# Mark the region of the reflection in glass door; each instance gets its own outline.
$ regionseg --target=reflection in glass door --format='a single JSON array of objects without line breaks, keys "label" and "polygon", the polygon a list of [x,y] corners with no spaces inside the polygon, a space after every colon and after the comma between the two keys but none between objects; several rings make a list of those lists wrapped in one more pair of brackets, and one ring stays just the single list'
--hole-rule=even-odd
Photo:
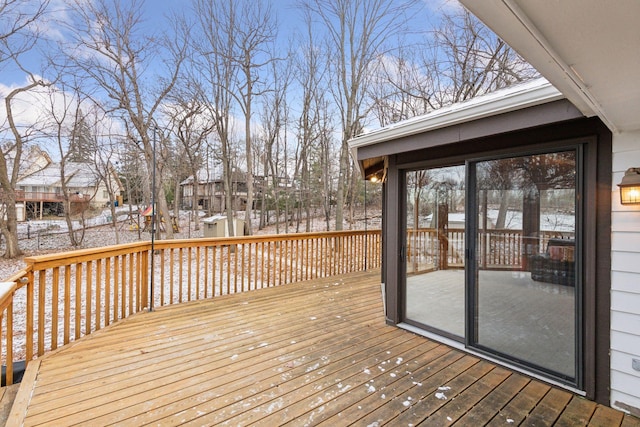
[{"label": "reflection in glass door", "polygon": [[465,331],[465,238],[465,166],[424,169],[406,172],[406,267],[405,320],[454,339],[463,340]]},{"label": "reflection in glass door", "polygon": [[507,158],[471,163],[469,171],[472,178],[474,215],[468,231],[475,234],[474,247],[475,259],[471,287],[473,319],[470,326],[473,333],[469,340],[470,345],[569,379],[576,378],[577,321],[576,290],[579,284],[576,275],[576,225],[578,214],[576,202],[577,172],[575,150],[555,153]]}]

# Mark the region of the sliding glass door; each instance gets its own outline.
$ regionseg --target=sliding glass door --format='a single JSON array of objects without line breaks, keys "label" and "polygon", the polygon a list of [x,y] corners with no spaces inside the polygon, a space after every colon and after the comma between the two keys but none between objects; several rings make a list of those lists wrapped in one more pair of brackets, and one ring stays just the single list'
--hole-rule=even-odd
[{"label": "sliding glass door", "polygon": [[465,328],[465,238],[465,166],[456,166],[415,170],[406,173],[406,278],[405,318],[409,322],[454,339],[463,340]]},{"label": "sliding glass door", "polygon": [[579,184],[578,149],[566,151],[469,161],[464,165],[405,171],[405,252],[404,321],[440,335],[463,342],[469,347],[569,382],[575,382],[578,375],[580,333],[580,302],[581,282],[579,273],[580,233]]},{"label": "sliding glass door", "polygon": [[475,257],[469,283],[471,300],[470,311],[472,315],[470,345],[568,379],[576,377],[577,336],[576,271],[577,180],[576,151],[568,151],[497,159],[474,162],[469,165],[469,173],[474,186],[472,203],[475,216],[469,225],[474,236],[473,240]]}]

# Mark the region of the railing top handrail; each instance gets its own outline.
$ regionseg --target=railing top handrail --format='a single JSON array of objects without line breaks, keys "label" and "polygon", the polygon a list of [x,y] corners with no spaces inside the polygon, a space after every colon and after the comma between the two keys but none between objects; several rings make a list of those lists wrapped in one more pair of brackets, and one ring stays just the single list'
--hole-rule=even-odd
[{"label": "railing top handrail", "polygon": [[160,240],[155,242],[156,247],[161,248],[196,246],[209,246],[264,242],[275,242],[291,240],[305,240],[317,238],[321,238],[345,236],[354,236],[380,233],[379,229],[371,230],[355,230],[312,232],[298,233],[276,234],[245,236],[223,237],[209,237],[186,239]]},{"label": "railing top handrail", "polygon": [[129,243],[100,247],[89,248],[57,253],[25,257],[24,260],[27,265],[31,266],[35,270],[53,267],[59,265],[67,265],[75,263],[111,257],[138,251],[147,250],[150,248],[150,241],[141,241],[139,242]]},{"label": "railing top handrail", "polygon": [[17,282],[0,282],[0,313],[4,312],[5,308],[11,303],[14,293],[18,287]]},{"label": "railing top handrail", "polygon": [[28,266],[23,269],[16,272],[11,276],[2,281],[6,283],[12,283],[16,284],[16,289],[20,288],[26,284],[27,276],[32,270],[30,266]]}]

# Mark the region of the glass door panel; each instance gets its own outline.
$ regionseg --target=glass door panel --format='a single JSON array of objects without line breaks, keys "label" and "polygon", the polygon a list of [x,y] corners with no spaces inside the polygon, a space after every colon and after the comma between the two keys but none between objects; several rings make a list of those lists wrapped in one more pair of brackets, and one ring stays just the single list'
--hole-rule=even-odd
[{"label": "glass door panel", "polygon": [[405,320],[455,339],[463,340],[465,332],[465,166],[424,169],[406,172],[406,267]]},{"label": "glass door panel", "polygon": [[475,185],[475,218],[470,227],[475,236],[475,259],[471,290],[473,314],[471,345],[561,376],[568,379],[576,377],[576,351],[578,339],[576,329],[576,223],[578,213],[576,202],[576,151],[562,152],[483,161],[472,164],[470,169]]}]

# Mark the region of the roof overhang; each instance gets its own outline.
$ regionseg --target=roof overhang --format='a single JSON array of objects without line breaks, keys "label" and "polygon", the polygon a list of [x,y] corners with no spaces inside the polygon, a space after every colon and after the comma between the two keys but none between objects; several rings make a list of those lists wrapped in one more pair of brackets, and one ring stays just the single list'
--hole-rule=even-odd
[{"label": "roof overhang", "polygon": [[637,78],[640,73],[640,26],[637,21],[640,16],[640,3],[636,0],[617,0],[613,2],[598,0],[460,0],[460,2],[519,53],[556,87],[587,117],[597,115],[614,133],[640,130],[640,85]]},{"label": "roof overhang", "polygon": [[[408,138],[412,136],[429,132],[433,133],[439,130],[512,112],[528,109],[562,100],[565,96],[546,80],[540,78],[446,107],[421,116],[416,117],[355,137],[349,141],[349,145],[353,159],[357,161],[365,178],[376,172],[383,165],[385,155],[390,154],[389,149],[394,150],[393,146],[386,147],[383,151],[372,148],[381,144]],[[576,110],[561,116],[566,119],[582,115]],[[552,117],[540,119],[545,122],[555,119],[555,113]],[[452,138],[464,138],[460,134]],[[398,152],[402,149],[397,145]],[[448,142],[456,142],[449,139]],[[561,108],[567,109],[565,105]]]}]

